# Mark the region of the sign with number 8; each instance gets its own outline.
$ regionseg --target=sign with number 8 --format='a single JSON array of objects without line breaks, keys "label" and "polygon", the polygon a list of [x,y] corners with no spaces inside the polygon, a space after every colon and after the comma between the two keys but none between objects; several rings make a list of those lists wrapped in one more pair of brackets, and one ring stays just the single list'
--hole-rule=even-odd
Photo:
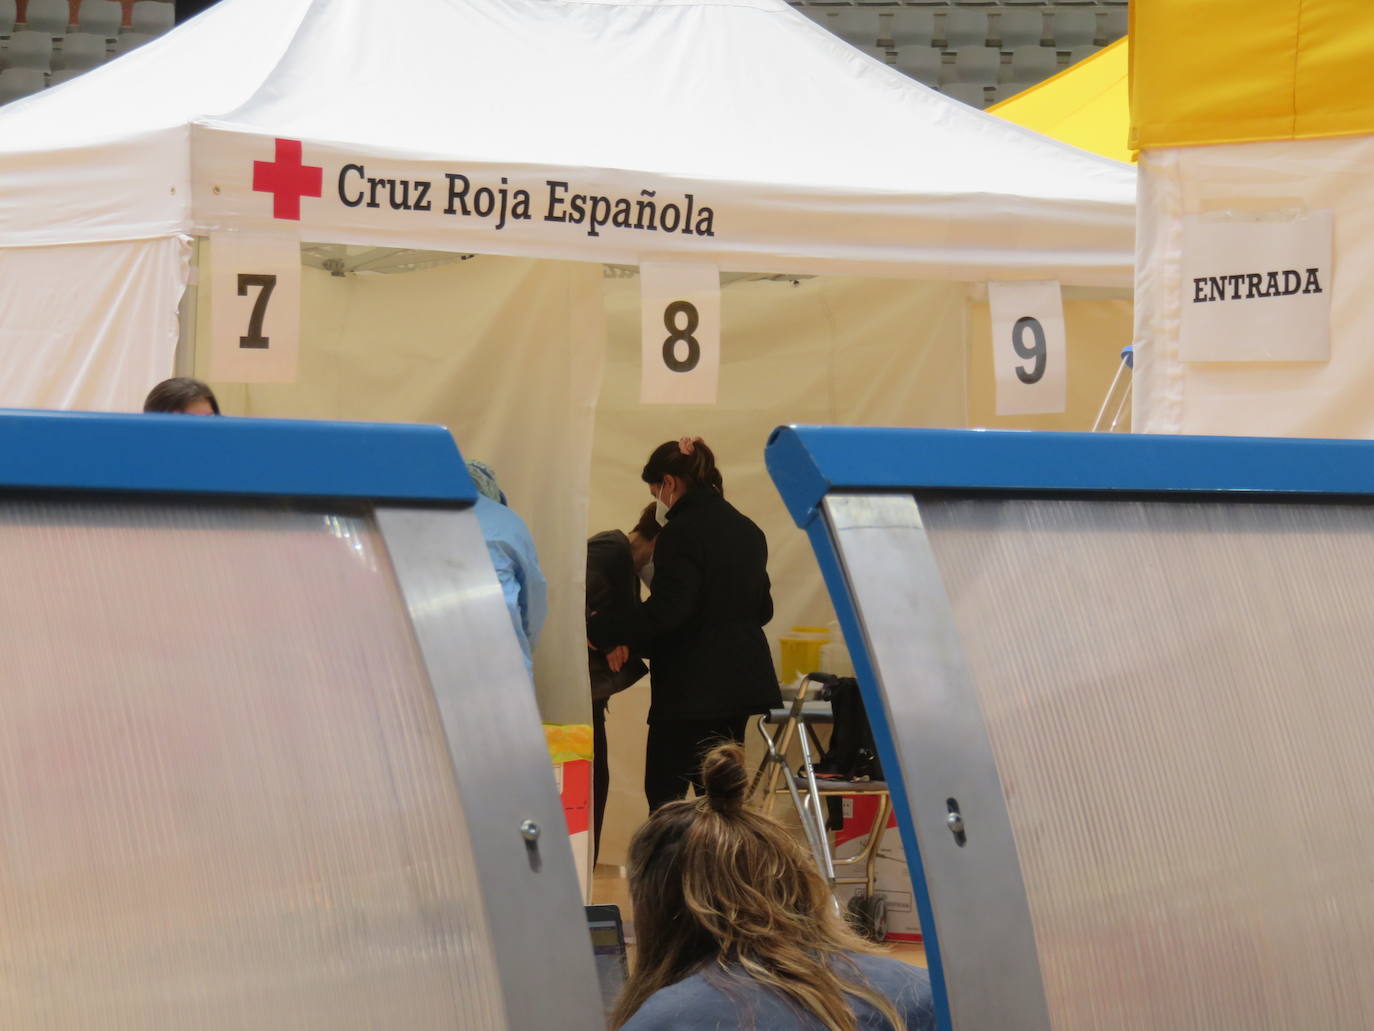
[{"label": "sign with number 8", "polygon": [[715,266],[695,263],[642,263],[641,272],[641,403],[715,404],[719,367],[720,329],[719,273]]},{"label": "sign with number 8", "polygon": [[[688,301],[677,300],[670,303],[664,310],[664,324],[669,334],[663,345],[663,362],[674,373],[690,372],[698,366],[701,354],[700,344],[693,335],[697,331],[700,321],[699,314],[696,307]],[[686,355],[680,361],[677,356],[679,343],[686,344]],[[680,328],[674,324],[680,315],[684,317],[685,324]]]}]

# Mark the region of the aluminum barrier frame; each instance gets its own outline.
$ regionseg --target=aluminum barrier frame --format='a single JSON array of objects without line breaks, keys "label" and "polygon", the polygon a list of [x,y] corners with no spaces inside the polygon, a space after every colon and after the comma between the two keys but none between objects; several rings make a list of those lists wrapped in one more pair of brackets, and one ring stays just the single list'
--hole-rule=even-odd
[{"label": "aluminum barrier frame", "polygon": [[[941,1031],[1048,1031],[1050,1022],[1024,883],[988,736],[971,683],[945,590],[921,518],[917,495],[1088,498],[1224,498],[1239,500],[1374,500],[1374,449],[1368,442],[793,426],[776,429],[765,452],[768,468],[793,518],[809,535],[857,670],[883,762],[903,775],[889,778],[925,938]],[[916,626],[857,601],[853,582],[882,586],[885,597],[902,599],[897,612],[922,611]]]},{"label": "aluminum barrier frame", "polygon": [[565,823],[532,690],[472,506],[477,497],[457,447],[444,427],[148,415],[0,412],[0,497],[40,498],[73,504],[115,497],[168,501],[298,504],[327,511],[331,504],[372,515],[384,542],[442,724],[449,760],[469,828],[477,882],[481,887],[507,1028],[558,1027],[586,1031],[604,1026],[595,967]]}]

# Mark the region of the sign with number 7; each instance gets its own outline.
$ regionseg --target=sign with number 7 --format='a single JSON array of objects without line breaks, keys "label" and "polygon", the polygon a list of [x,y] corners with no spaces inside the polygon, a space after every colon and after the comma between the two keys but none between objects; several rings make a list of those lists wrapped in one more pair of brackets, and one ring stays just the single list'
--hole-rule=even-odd
[{"label": "sign with number 7", "polygon": [[296,377],[299,351],[301,262],[298,242],[288,237],[246,234],[232,231],[212,234],[209,247],[211,324],[209,378],[218,382],[293,382]]},{"label": "sign with number 7", "polygon": [[718,269],[714,265],[671,262],[649,262],[640,265],[642,345],[641,350],[641,404],[714,404],[716,400],[720,357],[720,294]]}]

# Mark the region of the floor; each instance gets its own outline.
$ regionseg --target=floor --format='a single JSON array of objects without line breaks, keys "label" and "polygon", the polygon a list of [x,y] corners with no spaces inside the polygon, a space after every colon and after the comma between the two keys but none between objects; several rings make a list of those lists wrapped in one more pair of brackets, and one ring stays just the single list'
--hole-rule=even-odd
[{"label": "floor", "polygon": [[[592,902],[596,904],[613,904],[619,906],[625,923],[630,959],[633,964],[633,929],[629,901],[628,886],[624,876],[623,868],[601,864],[596,867],[593,874]],[[913,965],[923,967],[927,966],[924,946],[902,942],[885,944],[893,956]]]}]

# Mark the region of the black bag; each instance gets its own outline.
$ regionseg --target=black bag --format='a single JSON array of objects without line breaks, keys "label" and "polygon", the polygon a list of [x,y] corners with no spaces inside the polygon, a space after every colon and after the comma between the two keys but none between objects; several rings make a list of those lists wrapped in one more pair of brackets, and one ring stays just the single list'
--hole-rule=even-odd
[{"label": "black bag", "polygon": [[870,722],[867,717],[858,683],[853,677],[832,678],[822,687],[821,698],[830,700],[833,714],[833,723],[830,745],[821,761],[815,767],[816,776],[831,779],[858,781],[884,779]]}]

